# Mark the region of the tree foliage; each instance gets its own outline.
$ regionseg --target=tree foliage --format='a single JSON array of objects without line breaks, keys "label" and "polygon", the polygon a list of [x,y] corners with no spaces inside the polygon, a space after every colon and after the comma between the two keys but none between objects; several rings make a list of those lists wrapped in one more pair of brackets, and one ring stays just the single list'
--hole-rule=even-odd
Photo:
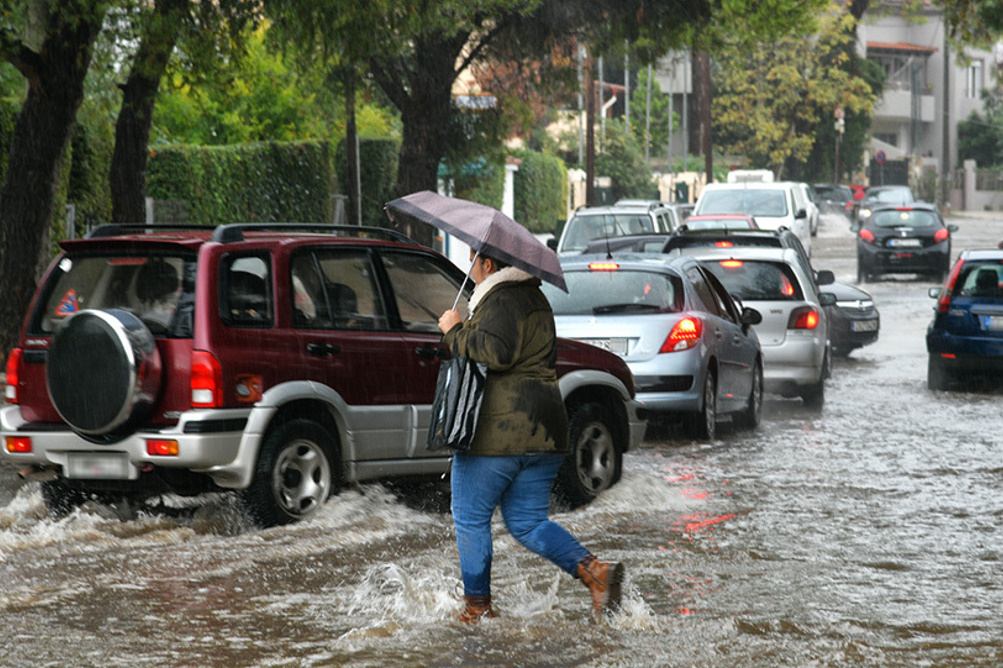
[{"label": "tree foliage", "polygon": [[975,160],[979,167],[1003,167],[1003,97],[998,90],[984,90],[983,95],[985,115],[973,111],[968,119],[958,124],[958,161]]},{"label": "tree foliage", "polygon": [[838,106],[848,114],[860,114],[869,119],[876,93],[863,78],[853,74],[847,44],[852,39],[854,18],[835,1],[821,17],[818,32],[809,38],[799,34],[789,34],[774,42],[746,48],[728,50],[719,57],[715,80],[717,87],[713,108],[717,141],[725,151],[746,156],[753,167],[773,169],[780,176],[787,164],[805,164],[816,142],[816,131],[820,124],[833,124],[835,111]]}]

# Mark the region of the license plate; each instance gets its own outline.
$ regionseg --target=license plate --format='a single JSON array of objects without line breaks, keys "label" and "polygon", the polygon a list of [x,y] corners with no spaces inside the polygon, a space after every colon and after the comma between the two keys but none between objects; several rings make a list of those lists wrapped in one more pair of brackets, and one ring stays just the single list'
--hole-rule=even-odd
[{"label": "license plate", "polygon": [[627,338],[599,338],[579,339],[581,342],[589,344],[620,355],[626,355],[628,347]]},{"label": "license plate", "polygon": [[982,324],[983,330],[996,332],[1003,331],[1003,316],[984,315],[982,318]]},{"label": "license plate", "polygon": [[899,239],[897,238],[893,238],[888,241],[888,247],[905,248],[918,248],[922,246],[921,240],[910,238]]},{"label": "license plate", "polygon": [[851,322],[851,330],[855,332],[870,332],[878,330],[878,320],[860,320]]},{"label": "license plate", "polygon": [[115,453],[72,453],[68,455],[67,470],[67,477],[73,479],[133,479],[137,477],[135,468],[130,464],[126,455]]}]

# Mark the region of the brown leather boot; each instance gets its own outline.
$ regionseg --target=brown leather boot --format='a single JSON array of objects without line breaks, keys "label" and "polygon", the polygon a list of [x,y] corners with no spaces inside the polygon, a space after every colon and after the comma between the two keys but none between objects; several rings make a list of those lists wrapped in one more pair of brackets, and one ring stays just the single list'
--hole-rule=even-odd
[{"label": "brown leather boot", "polygon": [[478,624],[482,619],[498,617],[491,607],[491,598],[489,594],[486,596],[464,596],[466,606],[457,619],[462,623],[469,624]]},{"label": "brown leather boot", "polygon": [[621,596],[621,587],[624,575],[624,568],[622,564],[616,562],[612,563],[598,561],[593,555],[589,555],[577,566],[577,574],[584,584],[589,588],[593,601],[593,617],[598,620],[602,614],[614,612],[620,608]]}]

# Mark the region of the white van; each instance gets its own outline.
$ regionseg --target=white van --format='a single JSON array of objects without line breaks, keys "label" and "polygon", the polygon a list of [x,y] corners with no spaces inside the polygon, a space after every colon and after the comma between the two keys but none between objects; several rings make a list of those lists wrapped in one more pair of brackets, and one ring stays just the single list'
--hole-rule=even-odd
[{"label": "white van", "polygon": [[760,228],[768,229],[789,228],[799,238],[807,253],[811,253],[812,237],[807,209],[800,192],[796,192],[796,184],[789,182],[751,182],[713,183],[704,187],[696,203],[693,215],[724,214],[749,214],[754,216]]}]

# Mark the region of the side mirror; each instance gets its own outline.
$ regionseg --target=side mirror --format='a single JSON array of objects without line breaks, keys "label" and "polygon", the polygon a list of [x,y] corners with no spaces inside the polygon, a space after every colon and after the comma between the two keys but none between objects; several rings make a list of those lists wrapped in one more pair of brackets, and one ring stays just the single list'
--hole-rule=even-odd
[{"label": "side mirror", "polygon": [[555,237],[551,237],[546,240],[546,244],[549,249],[556,251],[558,244],[558,239]]},{"label": "side mirror", "polygon": [[759,324],[762,322],[762,315],[758,310],[748,307],[743,307],[741,313],[741,325],[748,326]]},{"label": "side mirror", "polygon": [[798,219],[802,219],[807,217],[807,210],[802,208],[802,209],[797,210],[795,214],[795,218]]},{"label": "side mirror", "polygon": [[835,277],[833,272],[829,270],[821,270],[816,273],[816,283],[820,286],[825,285],[829,285],[835,282]]},{"label": "side mirror", "polygon": [[821,306],[826,307],[832,306],[836,305],[837,299],[836,295],[832,293],[828,292],[819,292],[819,302]]},{"label": "side mirror", "polygon": [[958,231],[959,230],[959,226],[955,224],[951,224],[947,225],[947,230],[948,228],[949,232],[954,233]]},{"label": "side mirror", "polygon": [[941,292],[941,288],[934,287],[928,289],[928,296],[932,298],[939,298]]}]

